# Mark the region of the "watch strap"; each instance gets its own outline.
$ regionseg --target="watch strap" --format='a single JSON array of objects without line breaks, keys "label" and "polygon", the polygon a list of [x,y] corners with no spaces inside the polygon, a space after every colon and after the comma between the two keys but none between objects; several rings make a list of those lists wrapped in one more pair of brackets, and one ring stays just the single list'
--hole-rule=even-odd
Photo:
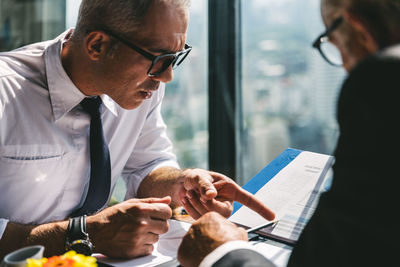
[{"label": "watch strap", "polygon": [[88,237],[88,235],[86,231],[86,214],[82,216],[74,217],[69,219],[69,223],[68,227],[67,236],[68,241],[71,242],[75,240],[82,239],[86,240]]}]

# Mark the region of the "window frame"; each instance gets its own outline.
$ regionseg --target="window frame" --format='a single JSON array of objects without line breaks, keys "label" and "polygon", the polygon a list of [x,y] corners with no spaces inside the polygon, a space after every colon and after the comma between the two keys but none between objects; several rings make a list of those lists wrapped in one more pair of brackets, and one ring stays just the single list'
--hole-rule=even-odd
[{"label": "window frame", "polygon": [[209,166],[210,170],[216,171],[224,174],[235,180],[241,174],[241,156],[240,145],[242,126],[242,121],[241,84],[242,80],[241,59],[242,52],[241,35],[241,0],[209,0],[208,6],[209,36],[209,82],[208,96],[209,100]]}]

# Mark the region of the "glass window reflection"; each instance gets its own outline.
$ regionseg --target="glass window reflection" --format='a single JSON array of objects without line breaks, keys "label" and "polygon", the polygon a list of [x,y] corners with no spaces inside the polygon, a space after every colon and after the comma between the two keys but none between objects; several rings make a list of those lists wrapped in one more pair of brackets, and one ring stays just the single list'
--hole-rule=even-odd
[{"label": "glass window reflection", "polygon": [[242,179],[239,183],[244,183],[258,172],[268,163],[288,147],[317,152],[331,154],[335,146],[338,133],[335,117],[336,111],[336,98],[344,76],[344,71],[326,64],[315,49],[310,46],[316,35],[325,30],[324,26],[320,18],[319,0],[273,0],[269,1],[257,0],[242,1],[243,45],[243,82],[242,86],[243,110],[242,148],[244,153],[242,167]]}]

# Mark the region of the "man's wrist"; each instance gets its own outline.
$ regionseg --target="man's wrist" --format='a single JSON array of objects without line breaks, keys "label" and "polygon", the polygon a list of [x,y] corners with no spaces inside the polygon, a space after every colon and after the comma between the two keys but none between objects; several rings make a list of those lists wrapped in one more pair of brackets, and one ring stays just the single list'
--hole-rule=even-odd
[{"label": "man's wrist", "polygon": [[93,253],[93,245],[90,239],[86,229],[86,215],[70,218],[68,226],[65,244],[65,251],[73,250],[80,254],[83,254],[89,256]]},{"label": "man's wrist", "polygon": [[98,234],[99,230],[103,229],[102,228],[102,223],[105,223],[101,221],[99,221],[99,214],[97,214],[95,215],[87,216],[86,219],[86,229],[93,244],[93,246],[94,252],[98,250],[100,245],[101,239],[101,235]]},{"label": "man's wrist", "polygon": [[[10,226],[15,226],[10,228],[16,228],[11,233],[12,238],[17,240],[21,238],[22,242],[19,246],[19,248],[22,247],[40,244],[45,244],[45,250],[44,252],[45,256],[59,255],[65,252],[65,243],[66,233],[68,226],[68,221],[64,220],[64,221],[51,222],[49,223],[38,225],[22,225],[9,222],[6,230],[5,235]],[[3,238],[8,238],[5,236],[3,236]]]}]

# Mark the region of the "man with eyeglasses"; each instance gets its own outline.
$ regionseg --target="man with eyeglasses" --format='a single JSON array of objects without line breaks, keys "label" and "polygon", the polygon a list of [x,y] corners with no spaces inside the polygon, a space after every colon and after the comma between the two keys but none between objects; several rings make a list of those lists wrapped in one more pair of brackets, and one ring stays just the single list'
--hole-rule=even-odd
[{"label": "man with eyeglasses", "polygon": [[[398,163],[400,159],[398,153],[400,149],[398,123],[400,113],[397,108],[400,95],[400,0],[321,0],[322,17],[327,30],[317,38],[313,45],[327,62],[335,66],[342,66],[350,73],[342,87],[338,103],[338,120],[340,128],[340,137],[336,146],[333,183],[329,191],[321,195],[317,209],[302,233],[290,256],[287,266],[397,266],[400,234],[399,223],[394,219],[399,203],[398,190],[399,186]],[[237,227],[216,213],[208,213],[195,222],[181,244],[178,254],[178,258],[183,266],[274,266],[274,264],[252,249],[245,231]]]},{"label": "man with eyeglasses", "polygon": [[[183,62],[192,49],[186,42],[189,0],[82,0],[76,29],[65,32],[53,40],[26,46],[0,55],[0,259],[7,253],[21,247],[36,244],[45,245],[45,255],[62,254],[65,249],[88,255],[95,251],[111,257],[131,258],[151,253],[159,235],[168,231],[168,220],[172,215],[171,207],[182,205],[194,219],[213,209],[226,217],[232,212],[232,200],[238,200],[272,220],[274,213],[224,175],[200,169],[179,170],[160,112],[166,82],[172,81],[172,70]],[[123,178],[127,186],[126,201],[105,209],[119,176]],[[235,190],[235,194],[223,196],[222,191],[229,193]]]}]

